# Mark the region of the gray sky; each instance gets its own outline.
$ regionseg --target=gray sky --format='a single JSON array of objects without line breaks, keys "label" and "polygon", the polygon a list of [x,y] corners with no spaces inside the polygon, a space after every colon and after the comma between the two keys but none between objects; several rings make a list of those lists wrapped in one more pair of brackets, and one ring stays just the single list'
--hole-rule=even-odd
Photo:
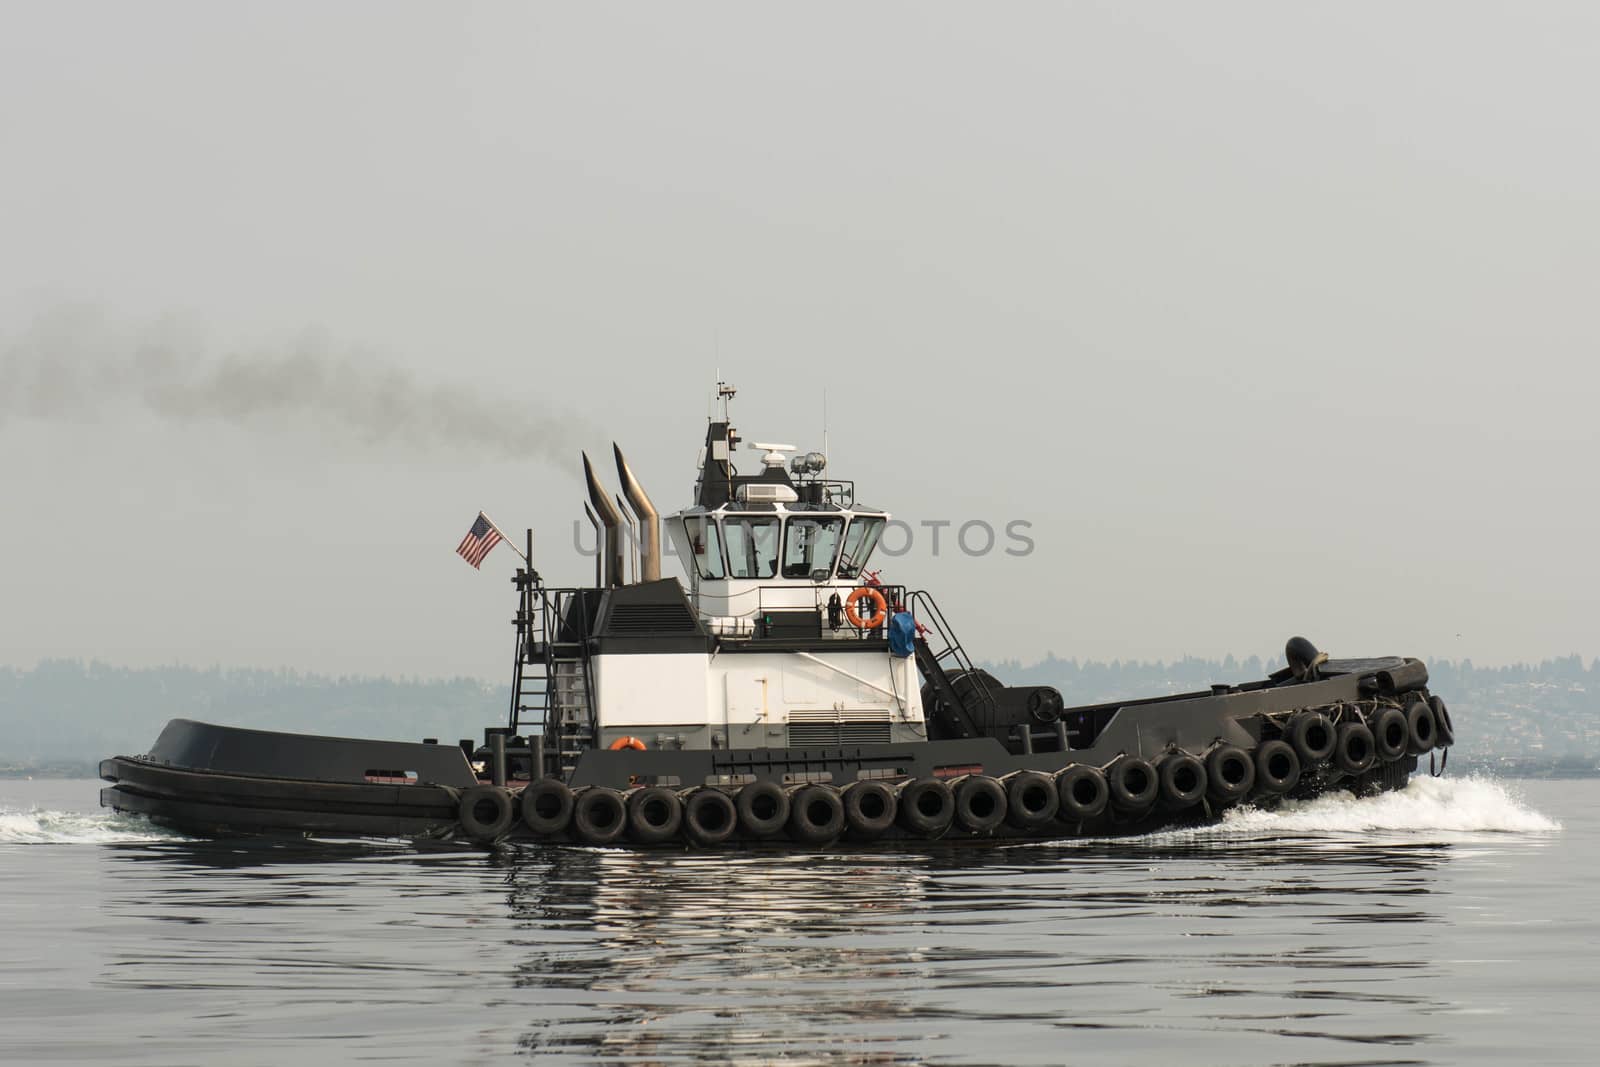
[{"label": "gray sky", "polygon": [[1151,657],[1268,653],[1297,631],[1339,654],[1405,653],[1496,662],[1599,650],[1596,457],[1600,10],[1591,4],[474,4],[4,3],[0,3],[0,539],[0,661],[25,666],[47,656],[500,678],[511,655],[508,551],[474,574],[451,551],[477,510],[539,531],[541,566],[559,581],[587,572],[569,537],[582,495],[579,447],[602,459],[614,437],[664,510],[686,502],[715,369],[741,387],[735,418],[748,437],[819,447],[826,388],[834,473],[903,518],[1031,522],[1031,556],[929,554],[926,535],[884,577],[932,589],[978,656]]}]

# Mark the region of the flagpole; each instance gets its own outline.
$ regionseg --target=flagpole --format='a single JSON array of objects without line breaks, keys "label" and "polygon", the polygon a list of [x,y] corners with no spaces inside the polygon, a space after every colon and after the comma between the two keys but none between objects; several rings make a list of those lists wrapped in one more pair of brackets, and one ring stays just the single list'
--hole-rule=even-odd
[{"label": "flagpole", "polygon": [[492,529],[496,531],[504,542],[521,558],[527,566],[531,567],[531,561],[527,555],[517,547],[516,542],[509,538],[484,512],[480,511],[480,514]]}]

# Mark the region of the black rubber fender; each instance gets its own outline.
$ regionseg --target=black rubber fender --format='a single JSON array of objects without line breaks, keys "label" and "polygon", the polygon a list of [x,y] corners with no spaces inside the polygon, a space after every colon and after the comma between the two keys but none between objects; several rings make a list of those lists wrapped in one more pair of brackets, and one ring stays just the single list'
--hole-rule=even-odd
[{"label": "black rubber fender", "polygon": [[1338,770],[1349,776],[1358,776],[1370,770],[1377,758],[1376,742],[1372,732],[1363,722],[1349,721],[1340,725],[1337,730],[1333,761]]},{"label": "black rubber fender", "polygon": [[1437,731],[1436,720],[1431,705],[1425,700],[1418,699],[1412,702],[1405,710],[1408,732],[1408,753],[1414,755],[1425,754],[1433,749],[1437,741]]},{"label": "black rubber fender", "polygon": [[1186,809],[1200,802],[1207,792],[1207,776],[1204,764],[1196,757],[1186,752],[1179,751],[1163,756],[1158,765],[1159,788],[1161,801],[1170,808],[1176,810]]},{"label": "black rubber fender", "polygon": [[964,832],[982,835],[991,833],[1004,823],[1007,812],[1007,799],[1006,790],[997,779],[987,775],[976,774],[965,776],[956,783],[953,790],[955,803],[955,822]]},{"label": "black rubber fender", "polygon": [[1283,737],[1293,746],[1303,768],[1315,767],[1329,759],[1334,753],[1336,741],[1335,729],[1328,717],[1317,711],[1303,710],[1291,716]]},{"label": "black rubber fender", "polygon": [[1383,708],[1373,718],[1370,725],[1374,738],[1378,758],[1384,762],[1394,762],[1405,755],[1409,744],[1409,728],[1405,714],[1399,709],[1391,706]]},{"label": "black rubber fender", "polygon": [[1106,775],[1099,767],[1085,764],[1072,764],[1055,775],[1059,818],[1079,824],[1098,817],[1106,810],[1110,800],[1110,791]]},{"label": "black rubber fender", "polygon": [[1214,748],[1207,754],[1206,761],[1208,791],[1213,799],[1221,803],[1234,803],[1244,799],[1254,786],[1256,776],[1254,759],[1244,749],[1232,744],[1222,744]]},{"label": "black rubber fender", "polygon": [[809,784],[794,790],[790,796],[790,810],[788,828],[790,837],[800,843],[811,845],[826,845],[836,840],[844,830],[846,823],[844,806],[838,791],[829,784]]},{"label": "black rubber fender", "polygon": [[1453,725],[1448,709],[1444,701],[1435,695],[1429,697],[1428,702],[1434,713],[1437,739],[1435,747],[1444,748],[1452,746],[1455,740]]},{"label": "black rubber fender", "polygon": [[907,783],[899,790],[897,819],[900,825],[910,833],[924,837],[937,837],[948,830],[955,816],[955,805],[953,792],[947,783],[937,778],[925,777]]},{"label": "black rubber fender", "polygon": [[1053,821],[1059,809],[1059,800],[1055,784],[1049,776],[1039,771],[1024,770],[1011,773],[1002,779],[1006,792],[1006,823],[1017,829],[1027,831],[1041,827]]},{"label": "black rubber fender", "polygon": [[575,794],[563,781],[553,778],[542,778],[531,782],[521,790],[518,806],[523,826],[537,836],[547,837],[565,834],[571,822],[575,801]]},{"label": "black rubber fender", "polygon": [[700,787],[680,794],[683,804],[683,828],[685,836],[694,844],[708,846],[721,844],[732,838],[738,828],[738,812],[733,800],[723,790],[712,787]]},{"label": "black rubber fender", "polygon": [[1124,755],[1111,765],[1107,773],[1107,779],[1112,807],[1126,814],[1140,813],[1150,808],[1158,797],[1160,787],[1159,776],[1153,765],[1143,758]]},{"label": "black rubber fender", "polygon": [[790,812],[789,798],[781,787],[770,781],[758,781],[741,787],[735,797],[740,828],[746,836],[757,839],[773,837],[782,832],[788,821]]},{"label": "black rubber fender", "polygon": [[571,829],[580,841],[592,845],[610,845],[619,840],[627,829],[628,819],[627,807],[622,794],[614,789],[602,786],[590,786],[576,792]]},{"label": "black rubber fender", "polygon": [[1314,681],[1318,679],[1317,667],[1327,660],[1327,656],[1321,653],[1309,639],[1298,635],[1290,638],[1285,644],[1285,658],[1293,677],[1300,682]]},{"label": "black rubber fender", "polygon": [[872,780],[861,780],[853,783],[844,790],[842,797],[848,834],[855,840],[873,840],[889,830],[895,824],[898,806],[894,790],[884,782]]},{"label": "black rubber fender", "polygon": [[1377,672],[1375,676],[1376,684],[1380,691],[1387,694],[1395,695],[1423,688],[1427,684],[1429,676],[1425,665],[1419,660],[1407,658],[1401,667]]},{"label": "black rubber fender", "polygon": [[506,834],[517,814],[511,794],[502,787],[479,784],[462,791],[457,817],[466,835],[476,841],[490,844]]},{"label": "black rubber fender", "polygon": [[1270,795],[1280,795],[1288,792],[1298,784],[1301,772],[1300,760],[1293,747],[1285,741],[1275,739],[1264,742],[1257,748],[1255,757],[1256,771],[1256,787],[1259,792]]},{"label": "black rubber fender", "polygon": [[683,812],[682,801],[674,790],[658,786],[649,786],[632,791],[627,798],[629,837],[633,842],[644,845],[655,845],[677,839],[682,828]]}]

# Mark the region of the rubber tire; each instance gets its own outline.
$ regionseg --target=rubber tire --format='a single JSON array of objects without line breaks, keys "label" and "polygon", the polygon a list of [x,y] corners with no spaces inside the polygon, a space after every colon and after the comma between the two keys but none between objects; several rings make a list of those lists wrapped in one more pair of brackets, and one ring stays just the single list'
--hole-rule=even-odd
[{"label": "rubber tire", "polygon": [[842,797],[848,834],[852,839],[865,841],[876,839],[892,828],[896,820],[898,806],[894,790],[882,781],[864,780],[853,783],[844,790]]},{"label": "rubber tire", "polygon": [[602,786],[591,786],[577,792],[573,811],[572,828],[575,835],[586,844],[598,846],[612,845],[627,831],[628,822],[627,807],[623,795],[617,790]]},{"label": "rubber tire", "polygon": [[790,795],[789,836],[799,843],[816,846],[829,845],[838,839],[846,825],[844,805],[837,790],[826,784],[811,784],[799,788]]},{"label": "rubber tire", "polygon": [[1224,744],[1212,749],[1206,758],[1208,790],[1212,799],[1220,803],[1235,803],[1247,797],[1254,786],[1256,777],[1255,762],[1248,752],[1236,745]]},{"label": "rubber tire", "polygon": [[1085,764],[1075,764],[1067,767],[1054,777],[1058,801],[1058,818],[1080,824],[1096,818],[1104,813],[1110,801],[1109,785],[1105,774],[1100,768]]},{"label": "rubber tire", "polygon": [[1006,823],[1019,830],[1028,831],[1043,827],[1053,821],[1059,808],[1059,798],[1053,781],[1048,775],[1037,771],[1024,770],[1007,775],[1002,781],[1006,791]]},{"label": "rubber tire", "polygon": [[1304,710],[1292,716],[1285,731],[1285,738],[1293,747],[1302,767],[1307,769],[1317,766],[1330,758],[1335,751],[1336,737],[1334,728],[1330,720],[1320,712]]},{"label": "rubber tire", "polygon": [[1453,746],[1455,739],[1452,721],[1445,703],[1439,696],[1430,696],[1428,702],[1434,713],[1436,732],[1436,748],[1447,748]]},{"label": "rubber tire", "polygon": [[571,822],[575,801],[575,794],[563,781],[553,778],[541,778],[528,784],[521,792],[518,804],[520,817],[524,827],[537,836],[544,837],[558,836],[566,832]]},{"label": "rubber tire", "polygon": [[995,778],[985,775],[967,775],[954,786],[955,822],[962,831],[976,835],[988,835],[1004,823],[1007,812],[1007,795],[1004,786]]},{"label": "rubber tire", "polygon": [[1204,764],[1196,757],[1186,752],[1176,752],[1163,757],[1158,766],[1160,800],[1172,810],[1184,810],[1200,802],[1207,792],[1207,776]]},{"label": "rubber tire", "polygon": [[720,845],[733,837],[738,828],[738,812],[733,800],[722,790],[711,787],[702,787],[687,792],[683,797],[683,828],[685,836],[694,844],[704,846]]},{"label": "rubber tire", "polygon": [[1418,700],[1411,703],[1405,711],[1409,738],[1407,750],[1409,754],[1416,755],[1426,754],[1434,748],[1437,740],[1436,720],[1431,706],[1424,700]]},{"label": "rubber tire", "polygon": [[1353,721],[1340,725],[1337,732],[1333,761],[1336,768],[1348,776],[1355,777],[1367,773],[1375,763],[1377,758],[1376,742],[1371,730],[1364,723]]},{"label": "rubber tire", "polygon": [[753,839],[772,838],[782,832],[789,819],[790,805],[788,796],[780,786],[770,781],[759,781],[742,786],[735,797],[740,828],[744,835]]},{"label": "rubber tire", "polygon": [[1152,763],[1142,758],[1125,755],[1113,763],[1107,774],[1107,779],[1112,807],[1123,814],[1135,814],[1144,812],[1153,806],[1159,794],[1160,784],[1159,775]]},{"label": "rubber tire", "polygon": [[480,784],[468,788],[462,792],[459,805],[458,818],[464,832],[475,841],[491,843],[503,836],[510,828],[516,816],[516,808],[510,793],[502,787]]},{"label": "rubber tire", "polygon": [[1380,760],[1384,762],[1392,762],[1405,756],[1409,742],[1409,728],[1405,714],[1400,709],[1393,707],[1386,707],[1374,717],[1370,727],[1374,735],[1376,751]]},{"label": "rubber tire", "polygon": [[1256,774],[1256,788],[1261,793],[1269,795],[1279,795],[1289,792],[1298,784],[1302,772],[1298,754],[1288,742],[1281,740],[1268,740],[1258,747],[1255,754]]},{"label": "rubber tire", "polygon": [[627,798],[628,816],[628,836],[632,842],[642,845],[657,845],[678,839],[684,818],[682,801],[674,790],[658,786],[651,786],[632,791]]},{"label": "rubber tire", "polygon": [[938,778],[919,778],[904,785],[899,792],[897,820],[904,829],[914,835],[930,838],[939,836],[949,830],[955,815],[955,803],[953,793],[948,784]]}]

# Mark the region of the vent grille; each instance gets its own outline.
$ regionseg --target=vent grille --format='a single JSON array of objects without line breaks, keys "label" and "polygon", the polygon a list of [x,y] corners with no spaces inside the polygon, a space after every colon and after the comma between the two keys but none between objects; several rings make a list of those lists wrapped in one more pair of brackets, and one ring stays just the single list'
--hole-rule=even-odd
[{"label": "vent grille", "polygon": [[693,634],[700,632],[695,619],[685,604],[637,604],[621,603],[613,606],[606,619],[605,633],[615,635]]},{"label": "vent grille", "polygon": [[829,709],[791,709],[788,716],[790,723],[879,723],[888,724],[893,720],[891,710],[884,708],[852,709]]},{"label": "vent grille", "polygon": [[887,709],[795,709],[789,713],[788,742],[789,747],[877,744],[891,743],[891,712]]}]

